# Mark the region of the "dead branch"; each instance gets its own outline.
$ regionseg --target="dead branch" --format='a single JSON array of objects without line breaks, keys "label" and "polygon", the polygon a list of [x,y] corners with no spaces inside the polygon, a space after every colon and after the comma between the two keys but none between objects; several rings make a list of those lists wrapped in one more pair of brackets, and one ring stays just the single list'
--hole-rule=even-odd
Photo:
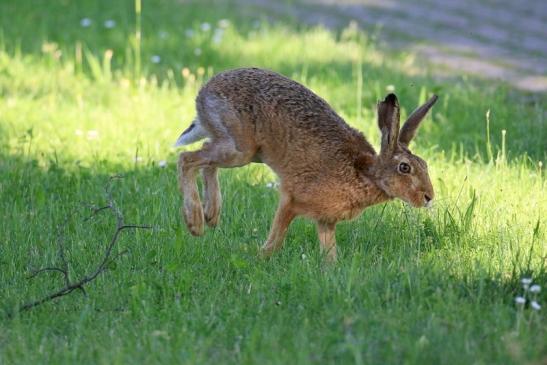
[{"label": "dead branch", "polygon": [[[116,229],[106,248],[101,260],[96,268],[76,281],[71,281],[70,279],[68,262],[65,255],[64,236],[61,232],[58,238],[59,252],[59,267],[46,267],[38,270],[34,270],[29,277],[29,280],[44,272],[58,272],[62,274],[66,285],[38,299],[24,304],[19,307],[20,312],[26,311],[56,298],[64,296],[76,290],[80,290],[84,295],[86,294],[84,286],[95,279],[108,268],[109,264],[115,261],[128,251],[124,251],[112,256],[112,252],[122,232],[129,229],[150,229],[153,227],[145,225],[125,224],[123,215],[112,196],[112,191],[111,186],[114,179],[122,178],[119,176],[112,176],[105,189],[108,205],[100,207],[92,207],[92,214],[83,220],[85,222],[91,219],[101,212],[110,210],[114,215],[116,220]],[[65,227],[68,222],[69,218],[67,218],[61,227]]]}]

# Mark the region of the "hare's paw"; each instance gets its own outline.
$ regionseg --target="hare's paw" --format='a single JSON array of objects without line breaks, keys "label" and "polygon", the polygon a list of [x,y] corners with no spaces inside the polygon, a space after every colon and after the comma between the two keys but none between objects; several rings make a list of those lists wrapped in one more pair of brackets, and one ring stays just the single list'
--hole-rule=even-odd
[{"label": "hare's paw", "polygon": [[217,226],[219,222],[220,212],[220,205],[218,201],[219,200],[210,200],[205,202],[204,212],[205,220],[206,224],[211,227],[215,227]]},{"label": "hare's paw", "polygon": [[259,250],[259,257],[265,259],[271,257],[274,252],[278,250],[278,247],[274,244],[276,243],[267,240]]},{"label": "hare's paw", "polygon": [[187,227],[192,235],[196,236],[200,236],[204,234],[204,213],[200,203],[190,202],[192,203],[185,204],[183,208],[183,216]]},{"label": "hare's paw", "polygon": [[327,264],[335,264],[337,261],[337,254],[336,245],[326,252],[324,252],[324,262]]}]

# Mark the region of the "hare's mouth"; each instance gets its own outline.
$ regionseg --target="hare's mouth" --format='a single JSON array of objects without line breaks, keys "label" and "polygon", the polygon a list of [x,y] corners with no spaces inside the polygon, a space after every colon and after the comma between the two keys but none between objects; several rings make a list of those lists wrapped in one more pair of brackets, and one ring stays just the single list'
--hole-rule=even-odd
[{"label": "hare's mouth", "polygon": [[426,194],[425,195],[417,199],[413,198],[403,198],[402,200],[414,207],[417,208],[432,208],[433,206],[433,199],[431,198]]},{"label": "hare's mouth", "polygon": [[432,208],[433,204],[433,198],[428,195],[429,194],[424,194],[424,207],[428,208]]}]

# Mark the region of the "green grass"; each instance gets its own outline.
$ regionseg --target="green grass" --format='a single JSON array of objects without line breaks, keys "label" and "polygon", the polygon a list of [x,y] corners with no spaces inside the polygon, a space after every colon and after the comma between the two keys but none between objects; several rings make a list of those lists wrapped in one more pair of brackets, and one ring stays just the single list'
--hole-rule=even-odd
[{"label": "green grass", "polygon": [[[539,162],[546,162],[545,95],[523,95],[506,86],[468,79],[435,80],[411,61],[412,55],[386,53],[364,34],[349,29],[335,33],[320,28],[308,29],[283,20],[256,23],[258,17],[225,3],[145,1],[143,7],[141,75],[136,71],[134,2],[55,1],[0,2],[0,284],[0,363],[387,363],[502,364],[543,363],[547,358],[545,310],[547,286],[545,216],[547,209],[545,173]],[[442,97],[411,147],[428,161],[439,201],[432,211],[414,210],[397,201],[370,208],[358,219],[338,225],[340,260],[335,267],[323,267],[313,224],[301,218],[291,225],[284,249],[268,261],[257,259],[257,249],[266,238],[277,200],[277,192],[265,185],[276,179],[266,166],[253,165],[220,173],[224,202],[220,227],[201,238],[192,238],[181,223],[175,167],[176,153],[170,146],[194,115],[193,100],[203,80],[222,69],[252,65],[271,68],[303,82],[329,101],[349,123],[361,129],[376,146],[379,140],[374,119],[374,103],[393,85],[403,105],[403,117],[432,91]],[[106,214],[84,223],[88,203],[105,204],[104,188],[113,174],[125,176],[113,184],[113,194],[129,223],[150,224],[155,230],[124,233],[116,250],[129,252],[87,288],[87,298],[78,292],[18,315],[17,307],[62,285],[60,275],[49,272],[29,281],[32,269],[58,264],[58,227],[70,216],[63,235],[73,280],[93,268],[113,232],[114,219]],[[522,294],[520,279],[527,276],[544,287],[538,298],[543,310],[516,309],[513,297]],[[220,43],[210,41],[218,21],[225,18],[231,21]],[[488,157],[485,113],[489,109],[492,158]],[[362,99],[356,102],[360,58],[363,83]],[[84,16],[94,20],[89,29],[79,26]],[[117,27],[108,30],[101,24],[114,18]],[[201,22],[210,22],[211,31],[201,31]],[[152,54],[161,56],[160,64],[150,62]],[[500,136],[507,130],[504,153]],[[158,167],[160,160],[167,160],[167,168]],[[111,63],[104,53],[113,50]]]}]

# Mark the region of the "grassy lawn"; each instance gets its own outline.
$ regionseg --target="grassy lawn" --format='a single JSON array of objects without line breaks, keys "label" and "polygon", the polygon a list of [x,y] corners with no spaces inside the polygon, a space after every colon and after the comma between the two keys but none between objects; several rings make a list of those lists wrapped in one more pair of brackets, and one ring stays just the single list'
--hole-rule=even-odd
[{"label": "grassy lawn", "polygon": [[[388,53],[377,47],[373,37],[350,27],[338,32],[300,26],[291,19],[272,20],[228,2],[145,0],[141,16],[142,42],[137,41],[134,1],[0,1],[0,364],[127,363],[238,363],[537,364],[547,362],[546,319],[547,293],[546,196],[545,162],[547,157],[545,95],[531,95],[463,76],[437,81],[407,53]],[[314,224],[301,218],[291,225],[284,248],[270,260],[257,259],[258,247],[265,241],[276,206],[275,175],[265,166],[257,164],[220,172],[224,201],[220,226],[199,239],[191,236],[181,222],[175,169],[177,153],[171,146],[194,115],[194,99],[203,81],[220,70],[244,66],[268,67],[304,83],[326,99],[350,124],[362,130],[375,147],[379,145],[374,103],[394,87],[402,105],[402,119],[434,91],[441,97],[410,148],[428,161],[437,197],[436,207],[429,211],[413,209],[398,201],[370,208],[359,219],[338,225],[339,263],[329,268],[322,264]],[[107,202],[104,191],[111,175],[123,175],[112,184],[112,194],[128,223],[152,225],[152,230],[124,231],[113,253],[127,252],[86,288],[87,297],[78,291],[23,313],[16,311],[22,303],[37,299],[63,285],[62,275],[49,271],[29,280],[32,270],[59,265],[59,237],[63,238],[71,279],[75,280],[96,268],[115,229],[115,218],[107,212],[85,221],[90,205],[101,206]],[[536,299],[544,308],[518,307],[513,299],[524,293],[520,280],[526,276],[543,287]]]}]

